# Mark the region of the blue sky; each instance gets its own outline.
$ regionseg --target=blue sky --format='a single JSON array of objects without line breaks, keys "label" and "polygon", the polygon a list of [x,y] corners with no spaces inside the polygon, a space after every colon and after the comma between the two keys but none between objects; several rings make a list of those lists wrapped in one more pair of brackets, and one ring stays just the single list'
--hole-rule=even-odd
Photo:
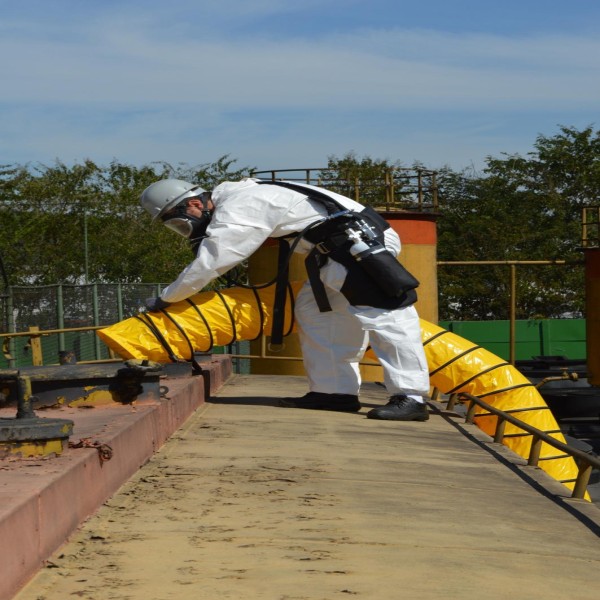
[{"label": "blue sky", "polygon": [[341,157],[348,152],[409,165],[418,160],[428,168],[483,168],[487,156],[531,152],[537,135],[555,136],[560,126],[600,128],[600,2],[596,0],[475,0],[107,0],[0,0],[0,164],[52,163],[57,159],[70,164],[90,159],[104,166],[114,159],[136,165],[159,161],[192,165],[211,162],[228,153],[239,165],[267,169],[324,167],[329,156]]}]

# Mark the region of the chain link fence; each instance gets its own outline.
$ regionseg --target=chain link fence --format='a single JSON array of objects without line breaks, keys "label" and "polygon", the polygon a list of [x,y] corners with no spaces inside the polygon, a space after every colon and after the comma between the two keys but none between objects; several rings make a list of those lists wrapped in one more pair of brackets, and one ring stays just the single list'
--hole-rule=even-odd
[{"label": "chain link fence", "polygon": [[[58,285],[8,288],[0,299],[0,308],[3,320],[2,333],[25,332],[35,328],[41,330],[68,329],[110,325],[136,313],[143,304],[144,299],[159,294],[163,286],[159,284],[86,284],[80,285]],[[78,361],[104,360],[111,358],[108,349],[92,331],[70,331],[42,336],[41,341],[44,364],[58,363],[60,352],[72,352]],[[15,368],[32,365],[32,351],[29,337],[5,337],[0,365],[4,368],[8,367]]]},{"label": "chain link fence", "polygon": [[[158,295],[163,286],[159,284],[90,284],[86,285],[59,285],[28,287],[10,287],[0,296],[0,307],[2,318],[2,333],[26,332],[36,328],[42,331],[49,330],[107,326],[135,314],[143,304],[145,298]],[[68,331],[41,336],[43,364],[57,364],[60,352],[70,352],[80,361],[104,360],[111,358],[108,349],[92,331]],[[20,337],[3,337],[3,354],[0,361],[1,368],[16,368],[33,365],[30,337]]]}]

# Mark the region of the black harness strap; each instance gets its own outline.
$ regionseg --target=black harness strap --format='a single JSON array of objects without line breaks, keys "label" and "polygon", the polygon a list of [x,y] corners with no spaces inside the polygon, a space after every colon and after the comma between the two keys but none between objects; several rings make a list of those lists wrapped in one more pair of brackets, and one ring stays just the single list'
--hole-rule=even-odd
[{"label": "black harness strap", "polygon": [[344,210],[344,207],[330,196],[318,190],[310,188],[310,187],[285,181],[258,181],[259,184],[273,185],[286,188],[304,195],[321,203],[326,207],[328,214],[333,214],[341,210]]},{"label": "black harness strap", "polygon": [[287,294],[287,287],[289,271],[289,263],[288,259],[290,250],[290,243],[284,238],[279,238],[279,247],[276,284],[274,298],[273,315],[273,319],[271,331],[271,345],[281,345],[283,342],[283,332],[285,317],[285,309]]},{"label": "black harness strap", "polygon": [[201,319],[206,329],[209,336],[209,347],[201,352],[209,352],[213,347],[214,343],[214,339],[212,331],[209,324],[207,320],[197,305],[189,298],[186,301],[191,305]]},{"label": "black harness strap", "polygon": [[[415,289],[419,282],[403,268],[393,255],[385,250],[385,230],[390,227],[389,223],[371,207],[367,206],[357,211],[347,207],[328,193],[312,186],[297,184],[285,181],[258,181],[262,184],[282,187],[291,190],[324,207],[328,216],[317,218],[303,230],[295,234],[296,239],[291,247],[293,251],[300,240],[305,239],[315,246],[306,256],[305,263],[307,274],[315,300],[320,312],[328,312],[332,309],[320,271],[330,258],[347,268],[347,274],[340,291],[353,306],[364,305],[389,309],[395,309],[414,304],[416,297]],[[279,344],[282,340],[281,332],[285,301],[281,288],[288,275],[289,250],[285,245],[285,252],[280,249],[277,283],[280,289],[275,298],[274,313],[273,343]],[[351,252],[357,236],[364,236],[366,250],[373,249],[358,260]]]},{"label": "black harness strap", "polygon": [[250,339],[249,341],[255,341],[259,339],[263,334],[265,315],[264,317],[264,312],[260,298],[259,294],[255,288],[251,288],[255,298],[258,312],[259,312],[259,324],[258,333],[255,338]]},{"label": "black harness strap", "polygon": [[[273,321],[271,339],[272,345],[280,345],[283,340],[283,330],[286,298],[285,289],[288,282],[289,270],[289,243],[283,238],[279,238],[278,272],[273,310]],[[319,271],[323,264],[321,252],[315,247],[308,255],[305,260],[305,265],[309,281],[317,304],[321,312],[328,312],[332,310],[324,285],[321,280]],[[344,210],[343,206],[323,192],[297,184],[281,181],[260,181],[259,184],[273,185],[286,188],[299,193],[324,205],[329,215]]]},{"label": "black harness strap", "polygon": [[321,252],[315,247],[310,251],[305,260],[305,266],[314,297],[320,311],[321,312],[328,312],[332,311],[332,308],[328,298],[326,290],[320,276],[320,270],[323,258]]},{"label": "black harness strap", "polygon": [[291,307],[290,313],[291,317],[290,320],[290,324],[288,330],[284,335],[285,337],[291,334],[293,330],[295,323],[295,302],[292,285],[288,282],[287,289],[288,294]]},{"label": "black harness strap", "polygon": [[191,341],[182,326],[165,310],[160,311],[170,320],[180,333],[188,345],[190,352],[190,357],[189,361],[191,364],[194,371],[198,373],[202,373],[202,368],[195,358],[195,353],[193,345]]},{"label": "black harness strap", "polygon": [[167,341],[153,322],[151,318],[145,313],[141,313],[133,316],[137,319],[144,323],[153,334],[166,351],[171,361],[176,363],[182,361],[175,353]]},{"label": "black harness strap", "polygon": [[219,297],[227,313],[231,323],[232,329],[232,339],[228,343],[228,345],[234,344],[237,340],[236,322],[233,315],[231,310],[224,296],[218,290],[214,290],[215,294]]}]

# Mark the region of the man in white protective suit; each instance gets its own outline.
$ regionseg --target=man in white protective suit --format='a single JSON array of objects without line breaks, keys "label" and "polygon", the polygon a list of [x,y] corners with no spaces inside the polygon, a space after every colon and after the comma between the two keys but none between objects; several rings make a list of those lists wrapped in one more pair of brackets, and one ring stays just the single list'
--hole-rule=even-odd
[{"label": "man in white protective suit", "polygon": [[285,407],[353,412],[360,411],[359,392],[361,383],[359,362],[370,345],[384,370],[384,384],[390,396],[388,404],[367,412],[368,418],[407,421],[426,421],[429,417],[425,401],[429,391],[429,373],[421,339],[419,318],[415,306],[417,281],[407,283],[396,258],[400,250],[400,238],[376,211],[339,194],[313,186],[248,178],[238,182],[224,182],[208,192],[195,184],[176,179],[159,180],[146,188],[141,196],[141,205],[152,217],[191,241],[196,257],[158,297],[146,300],[147,310],[156,311],[196,294],[212,281],[248,258],[269,238],[290,238],[293,251],[306,254],[309,278],[295,300],[295,314],[310,392],[299,398],[281,398],[280,405]]}]

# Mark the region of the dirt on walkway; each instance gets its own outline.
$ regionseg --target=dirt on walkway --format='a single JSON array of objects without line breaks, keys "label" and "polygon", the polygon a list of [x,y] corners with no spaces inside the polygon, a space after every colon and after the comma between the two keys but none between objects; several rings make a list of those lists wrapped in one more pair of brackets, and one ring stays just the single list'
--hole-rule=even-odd
[{"label": "dirt on walkway", "polygon": [[[364,414],[371,406],[385,402],[385,390],[375,385],[367,386],[361,400],[366,404],[361,414],[341,414],[278,408],[273,398],[282,394],[281,382],[267,376],[238,376],[192,417],[145,466],[78,531],[15,600],[54,600],[61,598],[154,600],[193,599],[329,600],[358,597],[371,600],[436,598],[494,600],[530,598],[591,600],[597,598],[600,553],[590,554],[596,535],[435,414],[427,423],[390,423],[367,420]],[[306,391],[303,378],[285,378],[285,395],[300,395]],[[549,526],[548,519],[568,522],[566,529]]]}]

